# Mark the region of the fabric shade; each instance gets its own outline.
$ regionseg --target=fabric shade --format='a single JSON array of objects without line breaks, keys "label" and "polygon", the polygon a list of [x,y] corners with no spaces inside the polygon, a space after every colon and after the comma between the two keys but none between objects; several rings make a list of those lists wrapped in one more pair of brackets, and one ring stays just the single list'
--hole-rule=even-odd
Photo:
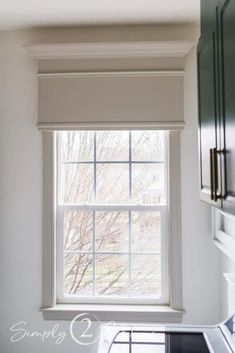
[{"label": "fabric shade", "polygon": [[183,75],[143,73],[130,74],[126,73],[97,73],[81,74],[57,74],[39,75],[38,100],[38,127],[42,130],[91,129],[99,129],[112,128],[116,129],[127,128],[136,129],[140,128],[177,129],[183,128]]}]

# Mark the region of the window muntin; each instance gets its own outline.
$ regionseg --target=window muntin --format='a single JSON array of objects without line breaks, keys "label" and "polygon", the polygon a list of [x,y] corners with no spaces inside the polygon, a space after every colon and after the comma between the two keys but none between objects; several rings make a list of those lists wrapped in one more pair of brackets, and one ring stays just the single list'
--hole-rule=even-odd
[{"label": "window muntin", "polygon": [[91,302],[102,301],[142,302],[152,300],[157,303],[166,302],[167,284],[167,256],[166,245],[167,173],[166,132],[160,131],[69,131],[57,133],[58,171],[58,203],[57,208],[58,230],[57,283],[58,301],[63,302],[84,301]]}]

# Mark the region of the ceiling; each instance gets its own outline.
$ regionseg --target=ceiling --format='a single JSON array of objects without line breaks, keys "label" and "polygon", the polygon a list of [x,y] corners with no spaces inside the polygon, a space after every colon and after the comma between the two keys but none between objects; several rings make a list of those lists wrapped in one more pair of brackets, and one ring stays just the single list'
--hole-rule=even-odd
[{"label": "ceiling", "polygon": [[181,23],[198,22],[199,16],[200,0],[0,0],[0,29],[8,29],[26,27],[51,26],[88,25],[125,24],[148,24]]}]

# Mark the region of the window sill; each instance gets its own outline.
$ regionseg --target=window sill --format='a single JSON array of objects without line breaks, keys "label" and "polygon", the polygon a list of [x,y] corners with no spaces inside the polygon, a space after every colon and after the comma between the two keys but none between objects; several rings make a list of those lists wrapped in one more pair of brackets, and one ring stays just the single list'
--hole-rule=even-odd
[{"label": "window sill", "polygon": [[179,323],[182,321],[182,317],[184,313],[184,310],[177,310],[173,309],[166,305],[165,306],[155,305],[133,305],[89,304],[58,304],[48,308],[42,308],[40,309],[43,314],[44,320],[71,320],[79,314],[83,313],[95,315],[100,321],[137,322],[164,323]]}]

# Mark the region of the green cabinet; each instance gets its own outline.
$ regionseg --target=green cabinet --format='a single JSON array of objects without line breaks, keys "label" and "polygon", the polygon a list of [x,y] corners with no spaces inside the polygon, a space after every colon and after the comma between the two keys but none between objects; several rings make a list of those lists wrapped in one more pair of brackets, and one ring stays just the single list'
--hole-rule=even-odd
[{"label": "green cabinet", "polygon": [[[218,164],[216,167],[215,151],[221,147],[219,145],[220,141],[218,135],[219,131],[218,127],[219,123],[218,104],[218,76],[216,72],[217,68],[216,47],[216,39],[215,32],[213,31],[204,38],[200,40],[198,47],[198,79],[199,101],[199,135],[200,157],[200,170],[201,192],[201,199],[214,205],[220,206],[221,202],[219,199],[216,199],[216,191],[218,196],[219,181]],[[217,174],[212,172],[217,168]]]},{"label": "green cabinet", "polygon": [[209,33],[210,29],[214,27],[215,15],[215,10],[216,8],[219,4],[219,0],[201,0],[201,32],[204,36],[208,31]]},{"label": "green cabinet", "polygon": [[198,89],[199,111],[199,138],[200,162],[201,200],[231,213],[235,213],[235,0],[218,1],[214,0],[202,1],[201,12],[202,10],[201,37],[198,46]]},{"label": "green cabinet", "polygon": [[223,148],[225,152],[221,157],[223,157],[223,169],[222,169],[224,181],[223,186],[224,187],[223,194],[223,204],[222,206],[225,211],[235,214],[235,0],[227,0],[225,1],[221,1],[220,8],[219,26],[220,34],[220,73],[221,89],[220,93],[221,101],[221,140]]}]

